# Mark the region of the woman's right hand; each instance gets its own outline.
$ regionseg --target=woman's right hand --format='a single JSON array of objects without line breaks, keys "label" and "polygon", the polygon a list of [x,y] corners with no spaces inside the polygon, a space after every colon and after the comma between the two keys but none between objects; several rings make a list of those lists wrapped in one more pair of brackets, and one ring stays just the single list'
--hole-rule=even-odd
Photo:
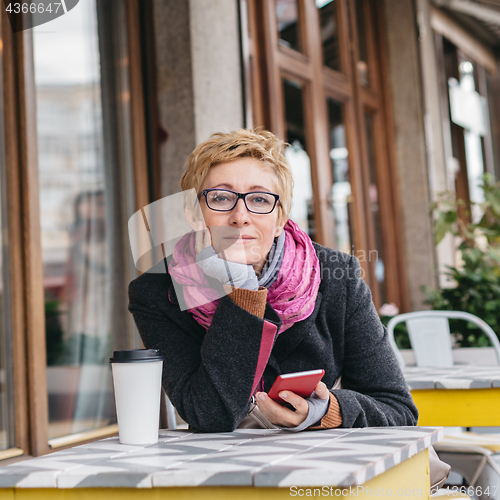
[{"label": "woman's right hand", "polygon": [[[264,392],[256,392],[255,395],[257,401],[257,405],[259,409],[270,422],[276,425],[284,427],[297,427],[308,418],[309,409],[308,398],[304,398],[287,389],[279,393],[280,398],[294,407],[295,411],[289,409],[273,400]],[[322,400],[329,400],[329,391],[325,383],[320,381],[315,388],[314,391],[317,397]]]},{"label": "woman's right hand", "polygon": [[212,240],[210,231],[208,227],[204,227],[206,228],[199,230],[195,232],[195,251],[197,257],[201,251],[206,248],[212,245]]},{"label": "woman's right hand", "polygon": [[196,262],[206,275],[216,279],[224,285],[224,289],[226,293],[231,293],[232,287],[239,288],[244,288],[252,290],[259,290],[258,280],[254,270],[251,265],[244,264],[228,261],[216,254],[213,246],[212,235],[211,231],[207,228],[195,232],[195,240]]}]

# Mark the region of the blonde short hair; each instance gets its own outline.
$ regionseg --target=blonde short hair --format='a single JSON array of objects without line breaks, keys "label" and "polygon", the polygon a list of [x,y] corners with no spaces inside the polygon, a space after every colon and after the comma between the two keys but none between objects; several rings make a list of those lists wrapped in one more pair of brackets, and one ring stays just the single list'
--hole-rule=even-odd
[{"label": "blonde short hair", "polygon": [[194,188],[199,196],[201,187],[211,167],[240,158],[250,157],[258,160],[273,171],[277,179],[277,189],[280,196],[280,201],[277,207],[278,211],[278,222],[288,221],[292,201],[293,179],[290,167],[284,154],[286,143],[270,132],[262,129],[240,129],[226,133],[215,133],[206,141],[197,146],[188,158],[185,166],[185,170],[180,181],[180,187],[184,191]]}]

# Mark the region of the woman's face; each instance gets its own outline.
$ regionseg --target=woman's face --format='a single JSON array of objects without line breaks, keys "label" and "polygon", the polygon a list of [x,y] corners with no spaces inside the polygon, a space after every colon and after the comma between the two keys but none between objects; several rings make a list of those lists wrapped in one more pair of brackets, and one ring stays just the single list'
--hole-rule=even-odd
[{"label": "woman's face", "polygon": [[[257,273],[261,271],[273,243],[274,238],[282,232],[285,222],[278,223],[278,210],[276,206],[270,214],[258,214],[249,212],[246,208],[243,199],[239,199],[235,207],[230,212],[220,212],[211,210],[206,203],[205,197],[200,197],[200,204],[205,223],[210,229],[213,247],[217,253],[224,252],[223,257],[227,260],[252,265]],[[242,158],[235,160],[211,167],[201,189],[221,188],[241,193],[256,191],[263,191],[277,194],[277,179],[274,173],[261,162],[253,158]]]}]

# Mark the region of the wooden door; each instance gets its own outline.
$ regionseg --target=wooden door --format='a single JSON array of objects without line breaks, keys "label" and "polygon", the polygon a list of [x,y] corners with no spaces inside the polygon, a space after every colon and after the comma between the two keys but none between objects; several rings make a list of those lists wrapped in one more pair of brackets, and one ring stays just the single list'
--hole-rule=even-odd
[{"label": "wooden door", "polygon": [[397,193],[395,184],[393,152],[390,145],[391,130],[387,88],[384,84],[385,50],[383,31],[378,13],[383,11],[380,0],[249,0],[250,56],[254,125],[263,125],[288,142],[287,156],[298,186],[295,192],[291,217],[318,243],[356,255],[359,259],[377,307],[386,302],[394,302],[404,311],[408,305],[399,226]]}]

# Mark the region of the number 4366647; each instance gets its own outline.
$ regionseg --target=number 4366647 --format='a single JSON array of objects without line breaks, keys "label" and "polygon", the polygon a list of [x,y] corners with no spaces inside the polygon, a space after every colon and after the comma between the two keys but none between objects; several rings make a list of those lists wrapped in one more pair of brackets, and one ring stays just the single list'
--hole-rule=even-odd
[{"label": "number 4366647", "polygon": [[51,13],[53,12],[57,14],[62,5],[61,3],[51,3],[47,4],[41,3],[8,3],[6,10],[7,12],[16,14],[23,13],[25,14],[30,13],[34,14],[37,13]]}]

